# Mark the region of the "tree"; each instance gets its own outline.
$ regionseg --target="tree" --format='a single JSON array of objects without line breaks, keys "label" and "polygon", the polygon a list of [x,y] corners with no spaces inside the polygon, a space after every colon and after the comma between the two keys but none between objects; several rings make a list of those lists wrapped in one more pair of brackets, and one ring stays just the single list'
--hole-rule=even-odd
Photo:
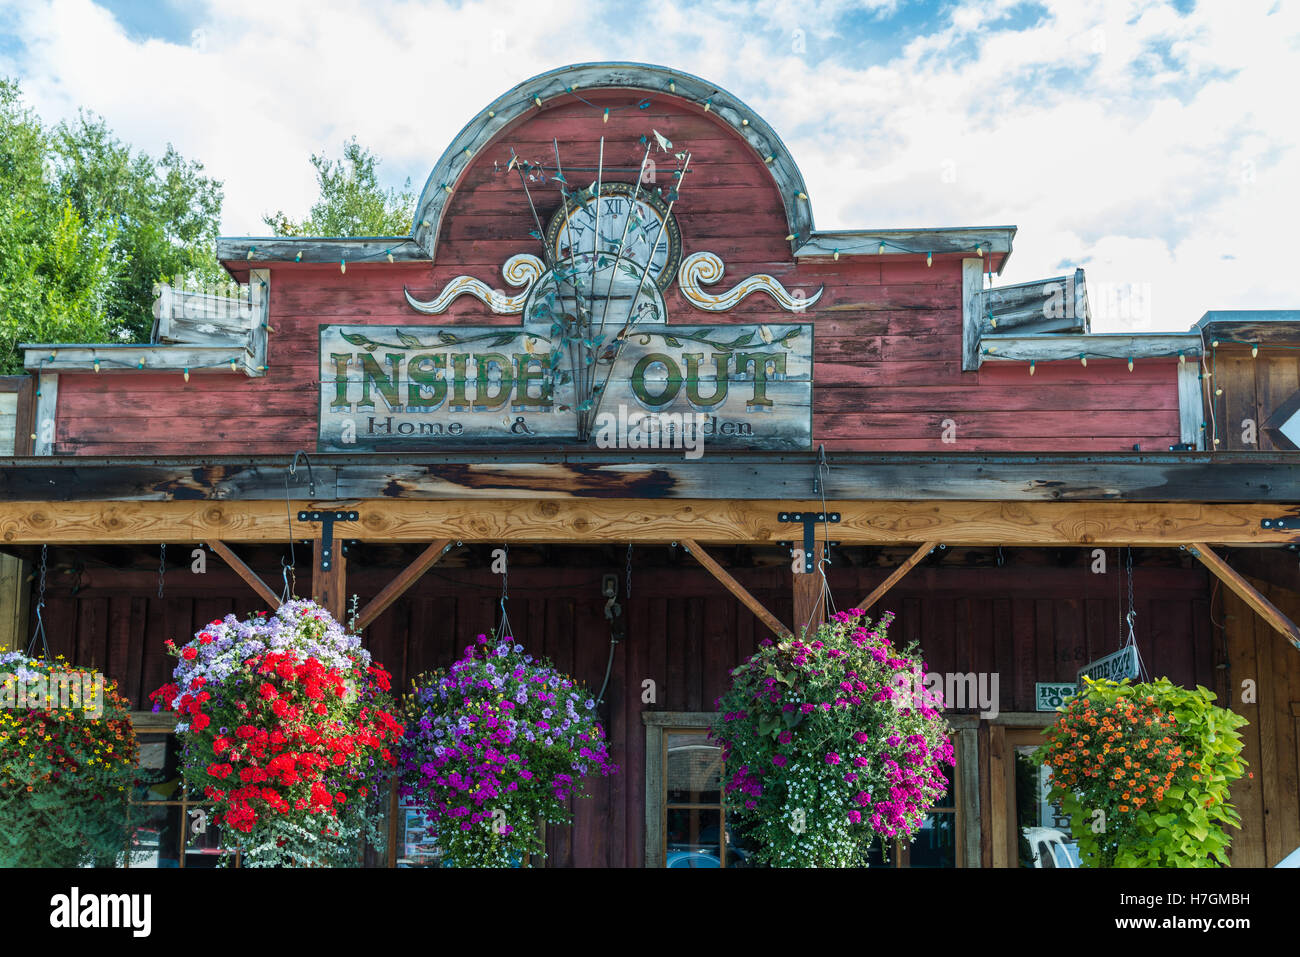
[{"label": "tree", "polygon": [[0,373],[21,373],[23,359],[16,346],[22,341],[117,341],[116,324],[104,309],[116,271],[108,253],[117,234],[111,223],[86,224],[70,201],[53,188],[52,171],[46,159],[50,146],[49,137],[36,116],[20,104],[17,86],[0,80]]},{"label": "tree", "polygon": [[147,342],[150,338],[155,284],[182,279],[213,281],[221,276],[214,249],[222,201],[221,183],[205,176],[201,163],[187,161],[169,145],[160,160],[130,149],[111,134],[102,118],[82,112],[75,121],[48,128],[21,101],[18,85],[0,78],[0,374],[22,372],[21,342]]},{"label": "tree", "polygon": [[263,221],[279,236],[383,236],[406,235],[410,232],[416,199],[408,177],[400,192],[394,189],[383,190],[376,175],[380,160],[353,138],[344,144],[342,160],[332,161],[322,154],[312,154],[311,163],[315,169],[320,192],[317,200],[304,220],[294,222],[283,210],[264,217]]}]

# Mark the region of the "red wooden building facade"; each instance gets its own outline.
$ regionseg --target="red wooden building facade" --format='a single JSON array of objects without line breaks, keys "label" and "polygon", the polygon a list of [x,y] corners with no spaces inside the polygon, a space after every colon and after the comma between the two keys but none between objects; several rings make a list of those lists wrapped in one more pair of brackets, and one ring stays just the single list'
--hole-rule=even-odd
[{"label": "red wooden building facade", "polygon": [[[700,79],[658,67],[597,63],[529,79],[478,113],[444,153],[425,187],[409,238],[223,238],[218,253],[248,295],[243,310],[217,321],[173,303],[152,346],[31,345],[25,357],[38,393],[0,485],[0,539],[29,565],[50,545],[44,616],[53,651],[102,668],[140,708],[169,674],[162,644],[227,613],[260,609],[280,591],[281,563],[295,541],[295,585],[339,611],[357,595],[368,646],[403,685],[422,670],[448,665],[467,640],[499,622],[502,580],[489,570],[491,548],[510,546],[509,611],[518,640],[598,688],[616,635],[605,715],[620,773],[578,804],[574,826],[548,833],[549,866],[659,866],[720,855],[716,789],[678,764],[673,749],[703,728],[729,674],[771,630],[797,628],[825,614],[821,575],[792,572],[791,551],[806,542],[799,510],[838,515],[812,529],[833,603],[897,612],[896,638],[919,641],[931,671],[977,677],[995,698],[951,709],[959,757],[951,795],[914,846],[894,850],[890,863],[907,866],[1015,866],[1026,854],[1018,837],[1047,822],[1016,770],[1051,713],[1037,710],[1036,683],[1072,682],[1081,666],[1121,647],[1129,609],[1148,672],[1211,688],[1250,718],[1248,759],[1263,772],[1239,788],[1246,826],[1233,851],[1239,863],[1271,864],[1300,843],[1300,671],[1294,664],[1299,591],[1274,555],[1300,537],[1274,520],[1297,514],[1296,454],[1280,444],[1229,451],[1204,396],[1210,346],[1202,332],[1162,335],[1093,335],[1082,275],[999,287],[1014,227],[816,231],[804,181],[775,131],[741,102]],[[629,350],[607,373],[646,409],[718,416],[696,459],[677,449],[629,449],[580,439],[584,412],[600,410],[601,391],[555,379],[544,411],[537,360],[557,331],[536,320],[545,284],[616,324],[640,304],[607,262],[566,295],[561,278],[580,258],[584,220],[568,212],[556,176],[570,191],[591,183],[591,231],[609,241],[649,225],[643,259],[627,256],[653,310],[624,336],[586,345],[599,371],[604,348]],[[357,510],[333,529],[345,558],[322,571],[323,527],[293,519],[301,507]],[[1223,548],[1240,548],[1252,579],[1215,564]],[[153,795],[161,834],[185,808]],[[606,618],[605,578],[613,575],[622,614]],[[191,571],[194,548],[214,547],[203,574]],[[1259,701],[1240,701],[1242,678],[1259,683]],[[415,855],[398,826],[394,860]]]}]

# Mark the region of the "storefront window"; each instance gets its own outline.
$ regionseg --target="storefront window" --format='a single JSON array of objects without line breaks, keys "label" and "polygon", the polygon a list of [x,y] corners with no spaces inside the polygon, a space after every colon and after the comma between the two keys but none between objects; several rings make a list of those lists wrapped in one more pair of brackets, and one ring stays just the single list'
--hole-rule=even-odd
[{"label": "storefront window", "polygon": [[663,761],[665,789],[664,812],[664,866],[671,868],[711,868],[748,866],[749,850],[742,834],[728,824],[722,800],[725,776],[720,747],[709,740],[705,729],[678,729],[665,732]]},{"label": "storefront window", "polygon": [[188,793],[181,778],[178,741],[173,733],[140,733],[140,767],[130,804],[131,832],[124,863],[126,867],[165,868],[207,868],[217,866],[223,857],[233,855],[232,865],[239,866],[238,852],[223,845],[221,829],[210,821],[212,803]]},{"label": "storefront window", "polygon": [[955,778],[954,769],[947,765],[940,765],[948,780],[948,789],[940,804],[936,805],[927,816],[912,842],[899,841],[886,845],[888,855],[876,844],[867,858],[869,867],[955,868],[957,864],[957,827]]},{"label": "storefront window", "polygon": [[1015,749],[1016,761],[1016,819],[1018,843],[1018,866],[1025,868],[1076,868],[1080,866],[1078,850],[1070,835],[1070,818],[1061,812],[1058,804],[1048,800],[1051,784],[1051,769],[1031,758],[1037,747],[1020,746]]}]

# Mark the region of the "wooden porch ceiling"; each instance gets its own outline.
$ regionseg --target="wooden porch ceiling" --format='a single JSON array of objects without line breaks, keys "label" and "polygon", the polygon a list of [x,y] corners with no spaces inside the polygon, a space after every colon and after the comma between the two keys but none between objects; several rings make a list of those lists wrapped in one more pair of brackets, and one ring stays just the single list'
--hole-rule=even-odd
[{"label": "wooden porch ceiling", "polygon": [[[780,513],[798,509],[820,511],[822,502],[807,500],[610,499],[506,499],[437,501],[368,499],[342,501],[296,500],[290,503],[278,501],[0,501],[0,543],[15,545],[50,543],[101,544],[208,542],[275,542],[316,536],[319,527],[295,520],[299,510],[341,509],[358,511],[358,521],[337,523],[334,534],[340,539],[381,542],[429,542],[446,539],[468,542],[660,543],[690,539],[705,544],[767,544],[781,541],[802,542],[802,525],[777,520]],[[1300,505],[1169,502],[1004,502],[932,501],[829,501],[824,506],[841,519],[816,535],[849,545],[945,543],[949,545],[1070,546],[1284,545],[1300,542]]]}]

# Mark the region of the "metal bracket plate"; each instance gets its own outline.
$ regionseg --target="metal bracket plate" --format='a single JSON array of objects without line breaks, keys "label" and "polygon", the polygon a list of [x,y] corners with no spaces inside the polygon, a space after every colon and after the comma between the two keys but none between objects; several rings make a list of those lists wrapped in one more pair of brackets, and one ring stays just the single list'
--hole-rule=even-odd
[{"label": "metal bracket plate", "polygon": [[309,511],[303,510],[298,513],[298,521],[303,522],[317,522],[321,523],[322,548],[320,569],[323,573],[331,568],[333,555],[333,535],[335,523],[349,521],[354,522],[359,519],[359,511],[325,511],[315,510]]},{"label": "metal bracket plate", "polygon": [[803,527],[803,547],[805,563],[804,568],[805,573],[811,573],[814,569],[815,539],[815,529],[818,524],[835,524],[840,522],[840,514],[835,512],[828,513],[818,512],[779,512],[776,521],[784,523],[801,523]]}]

